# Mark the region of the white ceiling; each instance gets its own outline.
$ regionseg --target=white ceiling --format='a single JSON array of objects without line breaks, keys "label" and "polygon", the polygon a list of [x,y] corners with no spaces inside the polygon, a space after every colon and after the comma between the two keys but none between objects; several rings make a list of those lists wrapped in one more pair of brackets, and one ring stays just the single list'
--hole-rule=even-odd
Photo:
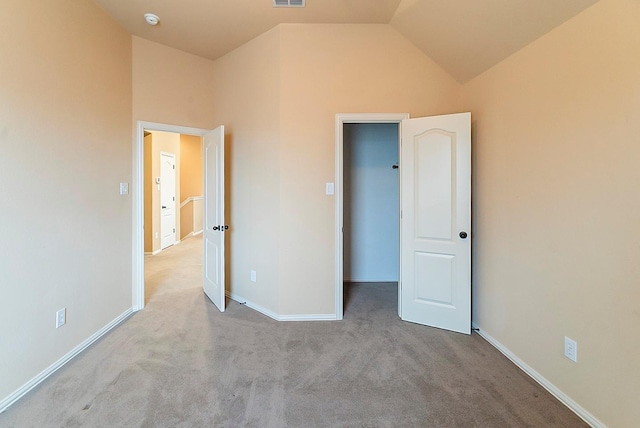
[{"label": "white ceiling", "polygon": [[[305,8],[272,8],[272,0],[94,0],[134,35],[210,59],[216,59],[281,23],[389,23],[446,70],[461,83],[469,80],[593,4],[599,0],[307,0]],[[160,16],[160,24],[154,27],[146,24],[142,15],[149,12]]]}]

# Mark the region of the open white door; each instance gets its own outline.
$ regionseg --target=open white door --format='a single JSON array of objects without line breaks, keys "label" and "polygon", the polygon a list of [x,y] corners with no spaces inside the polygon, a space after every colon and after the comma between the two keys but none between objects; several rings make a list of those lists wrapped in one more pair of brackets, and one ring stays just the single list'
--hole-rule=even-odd
[{"label": "open white door", "polygon": [[221,126],[203,136],[204,150],[203,154],[204,164],[203,172],[204,180],[204,193],[205,205],[203,235],[204,249],[204,261],[203,284],[204,292],[220,311],[224,313],[225,307],[225,246],[224,231],[228,228],[224,222],[224,126]]},{"label": "open white door", "polygon": [[161,206],[160,227],[161,237],[160,248],[164,249],[175,244],[176,240],[176,166],[175,155],[161,152],[160,183],[160,198]]},{"label": "open white door", "polygon": [[457,114],[402,120],[401,162],[401,271],[400,312],[403,320],[468,334],[471,330],[471,217],[470,213],[471,177],[471,150],[470,113]]}]

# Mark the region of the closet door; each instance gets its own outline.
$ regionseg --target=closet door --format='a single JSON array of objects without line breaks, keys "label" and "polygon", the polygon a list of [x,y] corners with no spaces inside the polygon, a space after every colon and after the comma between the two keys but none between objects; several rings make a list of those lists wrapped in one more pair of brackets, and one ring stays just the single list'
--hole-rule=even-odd
[{"label": "closet door", "polygon": [[401,162],[401,270],[400,311],[403,320],[468,334],[471,330],[471,259],[470,172],[471,168],[470,113],[457,114],[402,120]]}]

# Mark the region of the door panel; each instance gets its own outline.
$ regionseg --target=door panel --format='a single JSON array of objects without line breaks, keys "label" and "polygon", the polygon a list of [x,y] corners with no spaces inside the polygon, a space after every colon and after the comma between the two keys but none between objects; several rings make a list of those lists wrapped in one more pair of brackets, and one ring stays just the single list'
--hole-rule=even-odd
[{"label": "door panel", "polygon": [[[454,194],[455,182],[454,165],[452,165],[455,136],[440,130],[433,130],[415,137],[415,193],[416,203],[414,207],[417,230],[417,237],[424,239],[434,239],[451,240],[452,232],[452,201]],[[425,213],[419,216],[418,213]]]},{"label": "door panel", "polygon": [[225,245],[224,192],[225,188],[224,179],[224,127],[221,126],[203,136],[204,150],[203,156],[204,160],[204,166],[203,170],[205,207],[203,232],[204,250],[203,286],[204,292],[220,311],[225,312]]},{"label": "door panel", "polygon": [[176,171],[175,169],[176,163],[174,154],[165,153],[161,153],[160,182],[160,197],[161,209],[160,232],[161,237],[160,248],[164,249],[174,244],[176,240]]},{"label": "door panel", "polygon": [[[401,271],[400,312],[403,320],[469,334],[471,326],[470,309],[471,227],[470,206],[470,113],[457,114],[404,120],[402,124],[401,167]],[[466,237],[462,238],[459,232],[466,232]]]}]

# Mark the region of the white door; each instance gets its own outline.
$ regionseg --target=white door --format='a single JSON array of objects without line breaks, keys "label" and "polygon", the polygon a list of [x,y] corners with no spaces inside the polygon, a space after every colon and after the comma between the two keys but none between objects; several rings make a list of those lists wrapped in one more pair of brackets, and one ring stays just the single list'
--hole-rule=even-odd
[{"label": "white door", "polygon": [[161,153],[160,182],[160,198],[161,208],[160,231],[161,237],[160,248],[164,249],[174,244],[176,240],[176,171],[175,169],[176,163],[174,154],[165,153]]},{"label": "white door", "polygon": [[203,170],[204,180],[204,191],[205,207],[203,232],[204,250],[204,270],[203,274],[204,282],[203,287],[205,293],[220,311],[225,312],[225,231],[229,227],[225,225],[224,214],[224,127],[221,126],[203,136],[204,148],[204,166]]},{"label": "white door", "polygon": [[470,194],[471,170],[470,113],[457,114],[402,120],[401,160],[401,269],[400,312],[403,320],[468,334],[471,327],[471,235]]}]

